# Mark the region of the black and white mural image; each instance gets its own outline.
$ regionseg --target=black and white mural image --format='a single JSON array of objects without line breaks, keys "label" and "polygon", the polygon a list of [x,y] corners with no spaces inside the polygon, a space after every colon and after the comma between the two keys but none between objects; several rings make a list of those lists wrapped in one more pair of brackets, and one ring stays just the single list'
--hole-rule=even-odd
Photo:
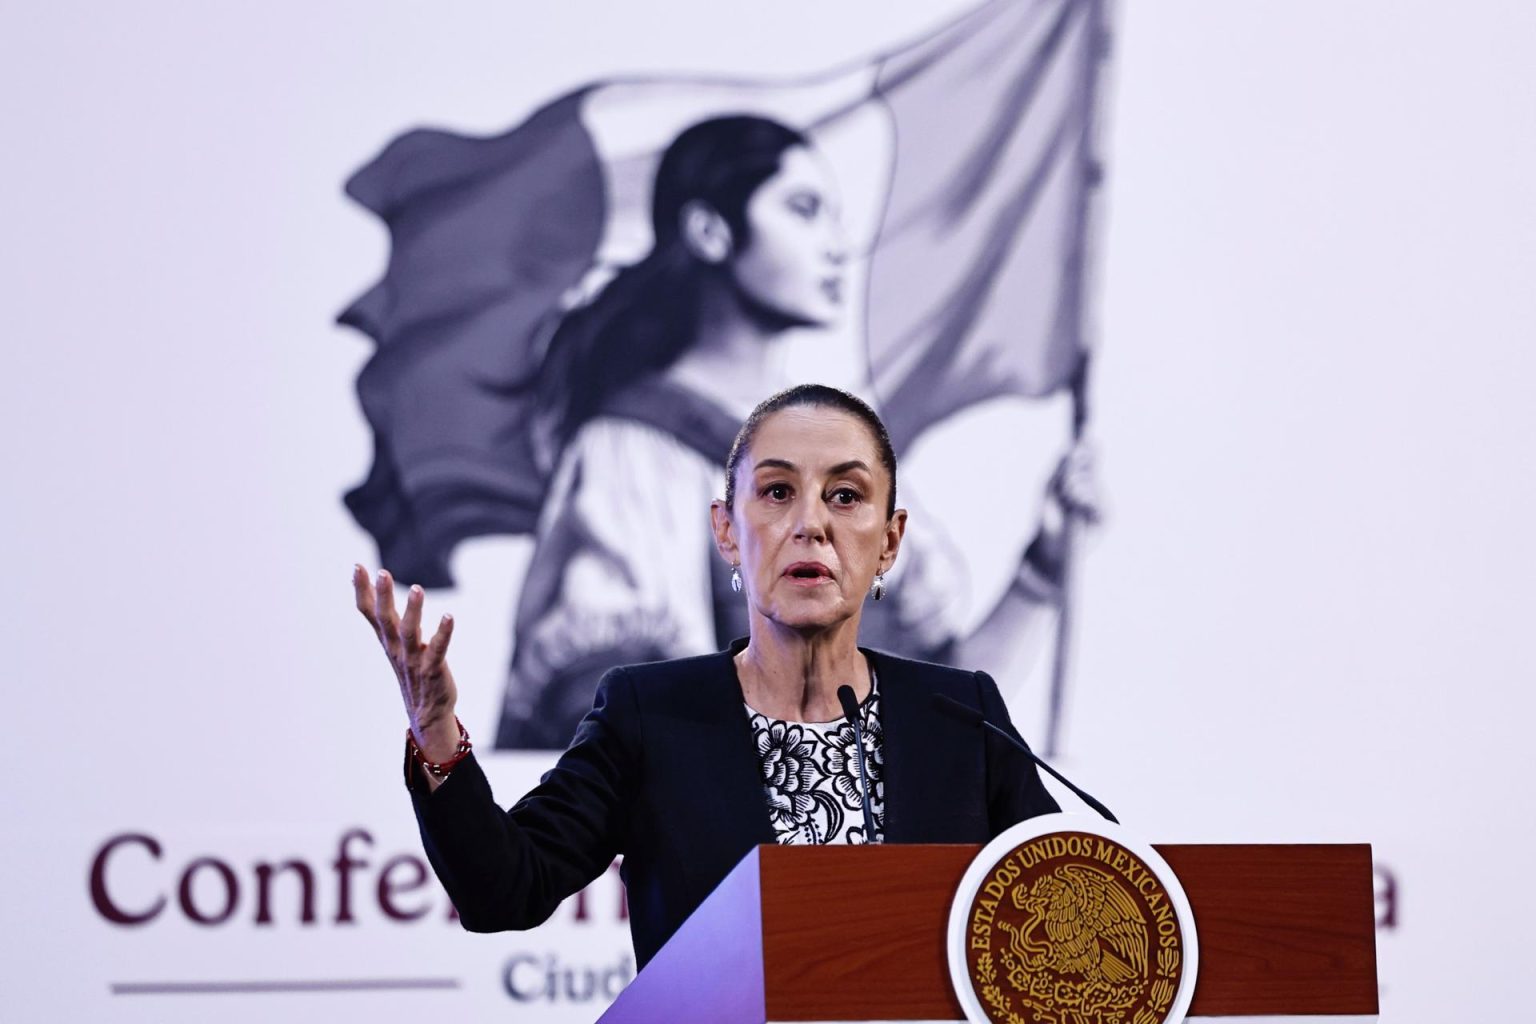
[{"label": "black and white mural image", "polygon": [[[1043,663],[1059,639],[1073,529],[1098,517],[1097,483],[1084,433],[1089,358],[1083,323],[1092,202],[1100,173],[1093,142],[1105,27],[1099,2],[997,0],[895,51],[808,80],[789,82],[650,78],[601,81],[556,98],[504,134],[483,138],[422,129],[401,134],[349,179],[347,192],[388,227],[392,246],[384,275],[341,316],[377,344],[356,385],[375,443],[373,466],[345,501],[395,577],[434,588],[453,585],[449,559],[459,541],[488,534],[527,535],[534,548],[517,600],[495,745],[503,749],[562,749],[608,666],[713,651],[746,632],[746,611],[711,543],[705,509],[721,491],[730,441],[751,407],[776,390],[809,378],[849,388],[879,408],[902,455],[938,425],[982,403],[1072,396],[1051,439],[1053,467],[1026,524],[1010,523],[994,537],[957,537],[924,508],[921,483],[904,480],[898,501],[915,512],[887,599],[866,609],[861,642],[900,653],[994,670],[1028,656]],[[974,594],[969,562],[1007,562],[1004,584]],[[1010,473],[1008,442],[978,454],[995,473]],[[1064,677],[1058,650],[1052,708]]]},{"label": "black and white mural image", "polygon": [[[713,648],[739,626],[706,532],[725,439],[751,404],[785,383],[826,382],[870,398],[896,430],[910,536],[864,640],[989,671],[1021,733],[1048,759],[1152,844],[1371,844],[1383,1020],[1498,1020],[1529,1000],[1514,961],[1529,914],[1506,880],[1466,851],[1529,848],[1536,829],[1490,781],[1528,774],[1536,549],[1536,416],[1536,132],[1530,131],[1536,4],[1095,4],[1084,0],[456,3],[64,3],[7,9],[6,304],[10,670],[16,765],[0,862],[11,879],[5,1020],[413,1024],[429,1017],[590,1024],[636,970],[619,864],[529,932],[469,934],[431,870],[401,777],[405,725],[396,682],[355,610],[354,564],[427,585],[426,613],[453,615],[458,708],[497,801],[507,806],[539,784],[606,662]],[[809,840],[864,825],[844,812],[845,736],[762,733],[783,827]]]}]

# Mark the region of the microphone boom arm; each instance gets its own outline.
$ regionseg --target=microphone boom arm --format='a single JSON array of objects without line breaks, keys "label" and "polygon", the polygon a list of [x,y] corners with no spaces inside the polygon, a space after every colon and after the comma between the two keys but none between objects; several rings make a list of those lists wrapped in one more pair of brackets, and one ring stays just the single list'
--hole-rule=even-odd
[{"label": "microphone boom arm", "polygon": [[981,712],[945,694],[934,694],[933,705],[942,712],[980,726],[1001,738],[1030,757],[1036,765],[1043,769],[1104,818],[1119,825],[1118,819],[1103,804],[1069,780],[1034,752],[1029,746],[992,722]]}]

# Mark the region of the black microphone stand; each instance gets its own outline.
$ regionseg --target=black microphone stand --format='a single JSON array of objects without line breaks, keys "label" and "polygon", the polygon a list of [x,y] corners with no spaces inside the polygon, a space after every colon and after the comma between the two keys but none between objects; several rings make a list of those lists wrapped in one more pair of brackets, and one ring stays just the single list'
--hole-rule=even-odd
[{"label": "black microphone stand", "polygon": [[856,698],[853,689],[846,684],[838,688],[837,695],[846,719],[853,727],[855,734],[863,816],[865,825],[866,843],[873,844],[879,841],[876,835],[870,801],[863,728]]}]

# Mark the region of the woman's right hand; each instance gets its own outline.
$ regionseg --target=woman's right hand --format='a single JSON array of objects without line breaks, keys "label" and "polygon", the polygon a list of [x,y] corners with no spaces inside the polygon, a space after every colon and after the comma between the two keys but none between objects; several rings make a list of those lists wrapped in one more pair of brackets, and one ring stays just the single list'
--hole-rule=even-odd
[{"label": "woman's right hand", "polygon": [[425,593],[419,585],[410,587],[403,616],[396,613],[393,579],[387,571],[380,570],[374,582],[363,565],[354,565],[353,578],[357,609],[373,628],[395,672],[415,741],[428,761],[445,762],[457,752],[459,733],[455,712],[457,690],[445,658],[453,627],[452,615],[444,615],[429,641],[421,640],[421,622]]}]

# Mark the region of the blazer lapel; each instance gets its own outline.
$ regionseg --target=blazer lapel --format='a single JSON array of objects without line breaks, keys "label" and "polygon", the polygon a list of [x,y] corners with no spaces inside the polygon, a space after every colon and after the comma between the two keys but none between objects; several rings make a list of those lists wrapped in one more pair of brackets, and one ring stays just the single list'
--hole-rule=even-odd
[{"label": "blazer lapel", "polygon": [[740,857],[738,850],[744,839],[751,845],[776,842],[751,729],[733,659],[737,644],[732,644],[732,649],[721,653],[698,689],[698,707],[702,720],[694,735],[699,746],[697,761],[709,773],[704,786],[716,795],[711,806],[719,827],[712,837],[699,837],[720,844],[734,860]]},{"label": "blazer lapel", "polygon": [[928,794],[924,791],[922,770],[924,737],[921,725],[922,709],[916,706],[922,692],[908,676],[905,662],[881,656],[879,652],[865,649],[864,653],[874,667],[879,681],[885,796],[884,841],[897,843],[917,841],[915,829],[928,817]]},{"label": "blazer lapel", "polygon": [[936,667],[866,650],[879,673],[886,787],[885,839],[897,843],[949,843],[985,841],[990,835],[986,809],[985,745],[975,727],[934,711],[931,703],[937,690],[931,674]]}]

